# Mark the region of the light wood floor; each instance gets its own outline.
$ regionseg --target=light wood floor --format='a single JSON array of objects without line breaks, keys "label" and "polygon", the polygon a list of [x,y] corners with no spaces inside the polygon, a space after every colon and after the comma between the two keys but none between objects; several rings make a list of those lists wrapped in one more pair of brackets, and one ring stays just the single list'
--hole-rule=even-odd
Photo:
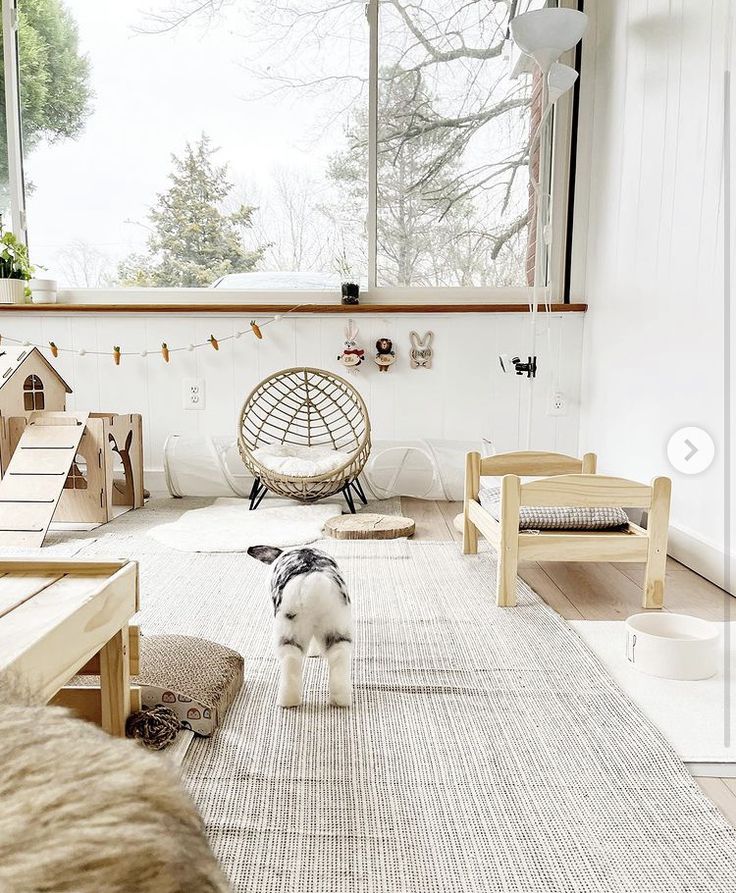
[{"label": "light wood floor", "polygon": [[[535,592],[566,619],[621,620],[640,609],[643,568],[638,565],[603,563],[599,564],[532,562],[520,565],[520,575]],[[724,607],[731,596],[674,560],[668,559],[666,585],[666,610],[685,612],[711,620],[723,620]],[[439,541],[448,540],[462,541],[452,521],[463,508],[460,502],[441,502],[402,498],[402,512],[416,521],[415,539]],[[702,789],[732,825],[736,828],[736,778],[701,777],[696,779]],[[736,620],[736,602],[733,613]]]}]

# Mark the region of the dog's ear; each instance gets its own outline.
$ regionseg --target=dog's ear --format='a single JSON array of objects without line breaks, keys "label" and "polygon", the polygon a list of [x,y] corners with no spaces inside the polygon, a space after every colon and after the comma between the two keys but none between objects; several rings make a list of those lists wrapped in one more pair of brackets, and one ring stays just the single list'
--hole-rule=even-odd
[{"label": "dog's ear", "polygon": [[249,547],[247,553],[252,557],[266,564],[272,564],[282,554],[282,550],[276,547],[261,545]]}]

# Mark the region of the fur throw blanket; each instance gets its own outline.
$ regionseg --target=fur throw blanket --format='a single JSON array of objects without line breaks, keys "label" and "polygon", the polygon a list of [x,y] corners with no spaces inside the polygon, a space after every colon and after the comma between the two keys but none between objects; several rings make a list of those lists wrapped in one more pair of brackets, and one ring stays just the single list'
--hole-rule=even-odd
[{"label": "fur throw blanket", "polygon": [[24,706],[0,691],[0,884],[2,893],[186,893],[224,893],[230,889],[208,844],[198,812],[174,772],[161,756],[149,753],[132,741],[113,739],[93,725],[75,719],[61,708]]}]

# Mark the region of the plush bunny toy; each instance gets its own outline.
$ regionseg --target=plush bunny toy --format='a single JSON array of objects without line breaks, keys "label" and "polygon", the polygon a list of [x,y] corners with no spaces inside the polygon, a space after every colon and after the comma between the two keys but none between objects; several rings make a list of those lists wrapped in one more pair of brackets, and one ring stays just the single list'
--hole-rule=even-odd
[{"label": "plush bunny toy", "polygon": [[351,372],[356,371],[364,360],[365,351],[357,346],[358,327],[354,325],[353,320],[349,320],[345,330],[345,339],[342,353],[337,358],[339,362]]},{"label": "plush bunny toy", "polygon": [[410,359],[410,366],[412,369],[421,368],[430,369],[432,365],[433,353],[432,343],[433,335],[431,331],[420,337],[416,331],[410,331],[411,346]]}]

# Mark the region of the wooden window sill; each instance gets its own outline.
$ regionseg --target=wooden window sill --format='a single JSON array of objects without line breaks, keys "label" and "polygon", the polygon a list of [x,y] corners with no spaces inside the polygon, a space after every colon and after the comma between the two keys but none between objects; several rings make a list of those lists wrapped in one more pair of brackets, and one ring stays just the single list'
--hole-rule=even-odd
[{"label": "wooden window sill", "polygon": [[[0,313],[58,313],[62,314],[95,313],[121,314],[132,313],[162,313],[177,314],[196,313],[215,314],[224,313],[242,316],[283,315],[287,312],[303,314],[344,314],[348,315],[369,314],[387,315],[392,314],[504,313],[529,313],[529,307],[525,304],[463,304],[459,303],[441,304],[366,304],[351,305],[333,304],[304,304],[293,310],[286,304],[221,304],[209,302],[200,304],[185,303],[145,304],[141,303],[65,304],[0,304]],[[551,304],[552,313],[585,312],[589,306],[585,303]],[[539,312],[545,312],[545,305],[539,305]]]}]

